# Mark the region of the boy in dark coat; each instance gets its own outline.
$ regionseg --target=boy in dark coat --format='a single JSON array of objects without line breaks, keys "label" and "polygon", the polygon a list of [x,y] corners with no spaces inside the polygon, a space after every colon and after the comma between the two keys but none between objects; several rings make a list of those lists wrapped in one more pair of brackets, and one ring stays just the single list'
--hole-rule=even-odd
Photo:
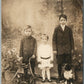
[{"label": "boy in dark coat", "polygon": [[74,42],[72,30],[67,26],[66,27],[67,20],[67,16],[63,14],[59,16],[59,20],[60,24],[57,28],[56,27],[53,35],[53,47],[54,51],[57,51],[55,53],[57,54],[56,58],[57,56],[58,69],[59,79],[62,80],[62,74],[61,76],[62,68],[63,64],[67,63],[71,63],[71,58],[72,60],[71,53],[73,53],[74,47]]},{"label": "boy in dark coat", "polygon": [[[29,58],[32,57],[33,59],[31,61],[31,66],[33,74],[34,74],[35,60],[36,53],[36,49],[37,45],[36,46],[37,42],[36,44],[36,39],[30,35],[32,35],[32,30],[31,26],[28,25],[26,29],[25,28],[24,32],[26,36],[21,40],[20,51],[20,57],[22,57],[22,62],[26,64],[30,63],[29,62]],[[26,68],[24,69],[25,79],[26,79],[28,75],[28,69]]]}]

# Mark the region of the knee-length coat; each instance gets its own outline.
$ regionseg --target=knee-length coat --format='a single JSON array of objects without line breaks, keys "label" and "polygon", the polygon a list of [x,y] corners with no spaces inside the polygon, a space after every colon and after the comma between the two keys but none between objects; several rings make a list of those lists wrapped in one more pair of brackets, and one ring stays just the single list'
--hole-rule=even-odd
[{"label": "knee-length coat", "polygon": [[[71,28],[70,28],[67,26],[65,26],[65,30],[63,31],[60,25],[59,27],[58,25],[57,29],[56,27],[53,35],[53,49],[57,51],[57,55],[60,56],[64,54],[71,54],[71,50],[75,49],[74,48],[74,43],[73,34]],[[58,63],[60,61],[61,57],[58,58],[60,59],[57,59]],[[67,59],[67,58],[66,57],[66,59]]]}]

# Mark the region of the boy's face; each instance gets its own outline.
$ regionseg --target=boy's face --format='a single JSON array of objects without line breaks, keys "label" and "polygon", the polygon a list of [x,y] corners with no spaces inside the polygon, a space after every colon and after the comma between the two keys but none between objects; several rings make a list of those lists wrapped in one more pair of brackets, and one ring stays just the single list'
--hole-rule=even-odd
[{"label": "boy's face", "polygon": [[31,36],[32,32],[32,29],[30,27],[28,30],[27,28],[24,32],[26,36]]},{"label": "boy's face", "polygon": [[67,21],[65,18],[61,17],[60,20],[60,25],[66,25]]}]

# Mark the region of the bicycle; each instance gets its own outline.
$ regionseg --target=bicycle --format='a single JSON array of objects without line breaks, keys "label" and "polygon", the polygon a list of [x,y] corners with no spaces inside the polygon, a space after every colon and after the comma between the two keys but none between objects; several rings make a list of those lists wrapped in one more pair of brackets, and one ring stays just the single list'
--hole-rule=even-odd
[{"label": "bicycle", "polygon": [[[39,78],[41,78],[39,76],[35,76],[32,71],[31,67],[31,63],[30,62],[32,58],[29,58],[29,63],[27,65],[21,62],[18,62],[18,67],[19,65],[18,69],[15,74],[11,80],[12,81],[14,81],[14,84],[34,84],[34,81]],[[26,81],[24,81],[24,68],[27,68],[29,72],[28,75],[28,80]],[[22,69],[22,71],[18,70],[21,69]]]}]

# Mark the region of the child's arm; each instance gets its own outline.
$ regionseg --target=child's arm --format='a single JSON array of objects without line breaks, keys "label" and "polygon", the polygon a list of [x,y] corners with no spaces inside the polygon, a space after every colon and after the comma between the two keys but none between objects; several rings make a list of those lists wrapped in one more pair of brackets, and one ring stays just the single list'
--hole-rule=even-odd
[{"label": "child's arm", "polygon": [[40,62],[41,62],[41,57],[39,56],[37,56],[37,61]]},{"label": "child's arm", "polygon": [[20,50],[19,57],[23,57],[23,40],[21,40],[20,46]]},{"label": "child's arm", "polygon": [[57,27],[54,31],[52,42],[53,49],[53,53],[56,54],[57,54],[57,46],[58,48],[57,43]]},{"label": "child's arm", "polygon": [[70,30],[70,39],[71,43],[70,41],[71,45],[72,52],[73,54],[74,46],[74,42],[73,33],[71,29]]},{"label": "child's arm", "polygon": [[34,51],[32,58],[36,58],[37,50],[37,43],[35,39],[35,43],[34,41],[35,44]]},{"label": "child's arm", "polygon": [[51,56],[51,61],[53,61],[53,50],[51,46],[51,52],[50,50],[51,54],[50,52]]},{"label": "child's arm", "polygon": [[37,61],[40,62],[41,62],[41,50],[40,52],[41,48],[42,47],[38,47],[37,50]]},{"label": "child's arm", "polygon": [[21,61],[23,58],[23,40],[21,40],[20,47],[19,57],[17,54],[18,61]]}]

